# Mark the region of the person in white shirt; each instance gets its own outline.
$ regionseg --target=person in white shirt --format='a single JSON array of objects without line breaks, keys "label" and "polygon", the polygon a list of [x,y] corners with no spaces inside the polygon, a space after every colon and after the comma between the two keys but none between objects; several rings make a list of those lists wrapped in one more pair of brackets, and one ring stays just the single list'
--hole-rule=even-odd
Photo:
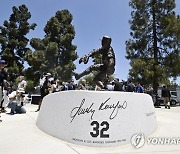
[{"label": "person in white shirt", "polygon": [[1,112],[4,113],[6,112],[6,109],[5,109],[9,103],[8,91],[9,87],[9,82],[8,84],[7,80],[4,80],[3,92],[2,103],[2,107]]},{"label": "person in white shirt", "polygon": [[9,99],[10,103],[9,101],[9,106],[11,109],[10,114],[13,115],[17,113],[19,114],[26,113],[26,111],[24,107],[20,104],[22,102],[18,99],[21,97],[22,91],[14,91],[10,94],[9,95]]},{"label": "person in white shirt", "polygon": [[18,89],[23,89],[25,91],[26,90],[27,82],[24,77],[25,76],[20,76],[19,78]]}]

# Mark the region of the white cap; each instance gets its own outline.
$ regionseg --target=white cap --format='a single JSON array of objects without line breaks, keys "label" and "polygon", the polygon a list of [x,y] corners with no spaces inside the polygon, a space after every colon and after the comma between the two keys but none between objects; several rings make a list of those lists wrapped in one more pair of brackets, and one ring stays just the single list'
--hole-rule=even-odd
[{"label": "white cap", "polygon": [[12,93],[7,96],[11,99],[16,97],[16,91],[13,91]]},{"label": "white cap", "polygon": [[20,88],[16,91],[20,93],[25,93],[24,89],[22,88]]},{"label": "white cap", "polygon": [[45,76],[51,76],[51,73],[46,73]]}]

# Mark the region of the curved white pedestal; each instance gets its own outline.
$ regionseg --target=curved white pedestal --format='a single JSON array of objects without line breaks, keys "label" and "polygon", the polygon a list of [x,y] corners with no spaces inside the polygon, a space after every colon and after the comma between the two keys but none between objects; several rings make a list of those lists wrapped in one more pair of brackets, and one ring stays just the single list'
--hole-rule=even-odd
[{"label": "curved white pedestal", "polygon": [[125,144],[130,143],[131,138],[134,134],[138,133],[142,133],[146,136],[151,134],[155,131],[157,127],[157,123],[156,119],[155,112],[152,100],[150,96],[146,94],[123,92],[95,91],[80,91],[67,91],[56,93],[51,94],[45,97],[42,104],[41,109],[39,113],[37,121],[37,125],[40,129],[48,134],[67,142],[80,145],[98,147],[108,147],[117,146]]}]

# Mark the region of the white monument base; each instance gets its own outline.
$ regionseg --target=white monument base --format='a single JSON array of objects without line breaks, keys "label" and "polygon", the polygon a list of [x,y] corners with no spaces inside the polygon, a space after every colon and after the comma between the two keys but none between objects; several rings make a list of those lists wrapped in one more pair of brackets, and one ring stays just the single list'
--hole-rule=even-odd
[{"label": "white monument base", "polygon": [[37,125],[40,129],[48,134],[67,142],[79,145],[97,147],[109,147],[123,145],[129,143],[133,135],[138,133],[142,133],[146,136],[150,135],[156,130],[157,126],[156,116],[152,99],[148,94],[139,93],[121,92],[99,91],[80,91],[67,91],[55,93],[49,95],[44,98],[38,117],[37,121]]}]

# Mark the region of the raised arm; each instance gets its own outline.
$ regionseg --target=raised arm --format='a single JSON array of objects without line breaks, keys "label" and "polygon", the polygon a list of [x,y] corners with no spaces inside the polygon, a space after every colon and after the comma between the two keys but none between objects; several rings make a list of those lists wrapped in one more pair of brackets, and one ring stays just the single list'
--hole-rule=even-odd
[{"label": "raised arm", "polygon": [[94,48],[89,54],[84,56],[81,58],[80,57],[79,63],[80,65],[83,61],[85,65],[86,64],[87,64],[89,60],[89,57],[91,57],[97,53],[99,53],[100,49],[95,50]]}]

